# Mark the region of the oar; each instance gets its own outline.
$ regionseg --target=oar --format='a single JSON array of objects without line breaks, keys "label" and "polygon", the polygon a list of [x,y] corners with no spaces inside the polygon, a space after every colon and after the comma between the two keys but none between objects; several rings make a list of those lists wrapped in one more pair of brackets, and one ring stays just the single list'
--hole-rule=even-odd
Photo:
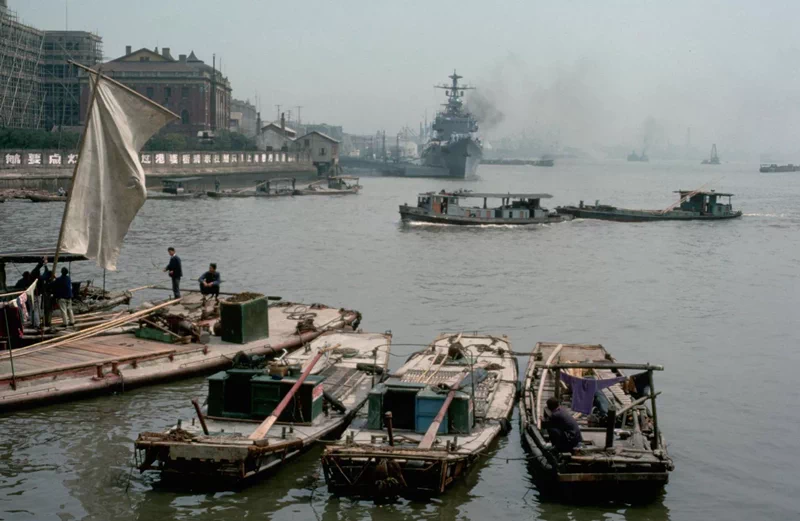
[{"label": "oar", "polygon": [[418,446],[418,449],[426,450],[431,448],[435,439],[441,423],[455,395],[467,373],[462,373],[456,382],[452,386],[445,400],[435,418],[431,424],[422,440]]}]

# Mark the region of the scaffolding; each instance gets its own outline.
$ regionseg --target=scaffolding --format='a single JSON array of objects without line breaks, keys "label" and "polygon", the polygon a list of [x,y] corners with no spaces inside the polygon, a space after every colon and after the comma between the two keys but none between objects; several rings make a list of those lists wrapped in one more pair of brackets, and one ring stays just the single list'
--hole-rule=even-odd
[{"label": "scaffolding", "polygon": [[22,23],[18,19],[16,13],[4,7],[5,2],[0,2],[0,127],[19,128],[41,128],[44,105],[44,91],[42,84],[40,64],[43,56],[44,32]]}]

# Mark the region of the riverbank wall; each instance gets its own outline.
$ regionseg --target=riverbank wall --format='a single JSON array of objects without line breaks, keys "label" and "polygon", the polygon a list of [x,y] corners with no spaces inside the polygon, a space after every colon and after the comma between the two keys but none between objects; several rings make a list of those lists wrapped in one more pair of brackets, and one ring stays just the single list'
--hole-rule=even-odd
[{"label": "riverbank wall", "polygon": [[[316,179],[317,171],[309,156],[298,153],[276,152],[224,152],[190,151],[186,152],[144,152],[140,154],[140,161],[145,172],[148,187],[158,187],[164,178],[198,177],[207,178],[209,184],[213,184],[216,177],[224,185],[235,184],[239,181],[262,180],[279,177],[295,177],[298,181]],[[54,191],[61,187],[69,190],[73,170],[78,159],[77,154],[56,151],[0,150],[0,188],[28,188]]]}]

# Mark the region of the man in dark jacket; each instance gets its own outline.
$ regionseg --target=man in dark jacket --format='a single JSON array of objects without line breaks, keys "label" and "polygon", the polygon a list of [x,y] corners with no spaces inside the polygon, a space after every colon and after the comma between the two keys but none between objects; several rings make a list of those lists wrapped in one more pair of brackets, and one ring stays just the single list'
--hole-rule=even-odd
[{"label": "man in dark jacket", "polygon": [[217,266],[214,262],[209,265],[209,270],[202,275],[198,280],[201,293],[204,297],[208,295],[214,295],[215,300],[218,300],[218,298],[221,280],[220,274],[217,270]]},{"label": "man in dark jacket", "polygon": [[168,272],[172,282],[172,287],[174,298],[181,298],[180,289],[180,280],[182,276],[182,267],[180,258],[176,255],[176,251],[174,247],[169,247],[168,251],[170,258],[168,265],[163,271]]},{"label": "man in dark jacket", "polygon": [[65,328],[75,325],[74,316],[72,306],[72,300],[73,296],[71,280],[68,269],[65,267],[61,269],[61,276],[55,279],[52,283],[53,296],[57,301]]},{"label": "man in dark jacket", "polygon": [[582,442],[580,427],[575,419],[565,410],[560,407],[559,401],[556,398],[552,397],[547,399],[547,409],[551,412],[544,425],[548,433],[551,442],[557,452],[561,453],[566,452],[570,452]]}]

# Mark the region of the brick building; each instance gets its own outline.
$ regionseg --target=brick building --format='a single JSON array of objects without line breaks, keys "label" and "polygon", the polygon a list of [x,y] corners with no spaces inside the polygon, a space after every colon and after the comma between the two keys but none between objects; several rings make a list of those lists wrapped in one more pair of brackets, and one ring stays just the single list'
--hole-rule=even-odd
[{"label": "brick building", "polygon": [[[151,50],[143,48],[133,52],[129,45],[124,56],[100,65],[102,73],[122,83],[179,115],[181,119],[165,127],[164,132],[178,132],[194,136],[199,131],[225,129],[229,128],[231,112],[231,84],[215,67],[206,64],[191,52],[189,56],[182,54],[176,59],[172,57],[169,48]],[[84,119],[90,98],[87,73],[81,74],[81,118]]]}]

